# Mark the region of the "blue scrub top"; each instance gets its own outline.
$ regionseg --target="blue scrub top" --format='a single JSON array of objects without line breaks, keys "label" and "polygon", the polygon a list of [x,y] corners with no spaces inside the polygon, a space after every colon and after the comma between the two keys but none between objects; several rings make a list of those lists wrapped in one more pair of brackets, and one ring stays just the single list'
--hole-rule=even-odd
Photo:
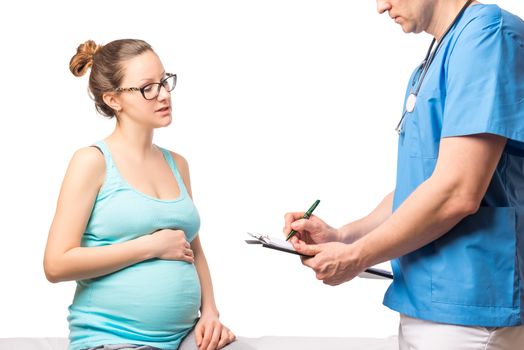
[{"label": "blue scrub top", "polygon": [[[478,212],[465,218],[445,235],[433,242],[392,262],[394,280],[384,298],[384,305],[409,316],[436,322],[475,326],[510,326],[523,324],[524,281],[524,21],[494,5],[477,4],[469,7],[445,38],[421,86],[414,112],[406,114],[403,133],[399,136],[397,180],[393,206],[394,211],[422,183],[432,175],[436,164],[441,139],[447,137],[489,133],[506,137],[508,142]],[[418,73],[418,68],[412,76],[407,89],[406,98]]]}]

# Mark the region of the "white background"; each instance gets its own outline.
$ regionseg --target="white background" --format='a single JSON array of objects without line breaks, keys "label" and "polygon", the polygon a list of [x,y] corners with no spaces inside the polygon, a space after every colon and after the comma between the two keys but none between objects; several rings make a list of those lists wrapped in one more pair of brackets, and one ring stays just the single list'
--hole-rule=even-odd
[{"label": "white background", "polygon": [[[68,336],[66,317],[75,287],[74,282],[51,284],[45,279],[42,267],[43,253],[63,174],[74,151],[107,136],[115,123],[97,115],[87,93],[87,78],[74,78],[67,66],[78,45],[89,38],[103,44],[118,38],[141,38],[149,42],[160,56],[167,70],[178,74],[179,82],[173,95],[174,123],[168,128],[156,131],[155,143],[185,155],[190,164],[194,197],[202,219],[201,237],[213,275],[216,299],[224,322],[240,336],[285,335],[383,337],[397,333],[397,314],[380,304],[388,282],[358,279],[337,287],[325,286],[294,256],[244,244],[246,230],[281,235],[284,212],[306,210],[317,197],[321,202],[315,213],[336,227],[369,213],[394,186],[397,137],[394,128],[399,119],[406,80],[425,53],[431,38],[425,34],[407,36],[387,15],[377,16],[375,1],[301,0],[86,1],[57,4],[48,1],[22,0],[2,3],[0,13],[1,53],[0,57],[1,149],[0,276],[0,336]],[[497,4],[524,17],[523,0],[499,0]]]}]

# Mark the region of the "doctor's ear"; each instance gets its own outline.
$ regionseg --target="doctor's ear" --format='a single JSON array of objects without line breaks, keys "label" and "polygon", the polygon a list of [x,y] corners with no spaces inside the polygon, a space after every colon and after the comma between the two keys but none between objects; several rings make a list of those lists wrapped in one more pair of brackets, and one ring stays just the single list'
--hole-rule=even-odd
[{"label": "doctor's ear", "polygon": [[116,113],[122,110],[122,107],[118,98],[114,92],[108,92],[103,94],[102,98],[105,104],[111,108]]}]

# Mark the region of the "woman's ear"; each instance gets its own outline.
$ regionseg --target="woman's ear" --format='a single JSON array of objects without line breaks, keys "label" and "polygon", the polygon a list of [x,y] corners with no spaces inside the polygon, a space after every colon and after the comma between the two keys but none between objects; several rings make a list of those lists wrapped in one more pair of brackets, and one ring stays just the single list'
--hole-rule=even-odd
[{"label": "woman's ear", "polygon": [[122,107],[118,98],[114,92],[107,92],[102,95],[103,100],[106,105],[107,105],[116,112],[117,112],[121,111]]}]

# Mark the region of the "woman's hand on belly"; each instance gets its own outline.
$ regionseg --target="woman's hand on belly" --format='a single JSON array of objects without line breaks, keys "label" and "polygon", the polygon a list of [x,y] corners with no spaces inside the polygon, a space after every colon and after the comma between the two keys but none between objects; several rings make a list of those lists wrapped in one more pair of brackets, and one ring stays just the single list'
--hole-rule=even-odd
[{"label": "woman's hand on belly", "polygon": [[201,350],[213,350],[220,349],[234,341],[236,337],[232,331],[231,331],[219,321],[218,315],[203,313],[195,327],[195,337],[197,346]]},{"label": "woman's hand on belly", "polygon": [[165,260],[178,260],[190,263],[194,263],[194,255],[189,242],[187,240],[183,230],[163,229],[154,232],[150,235],[144,237],[150,245],[152,254],[152,257]]}]

